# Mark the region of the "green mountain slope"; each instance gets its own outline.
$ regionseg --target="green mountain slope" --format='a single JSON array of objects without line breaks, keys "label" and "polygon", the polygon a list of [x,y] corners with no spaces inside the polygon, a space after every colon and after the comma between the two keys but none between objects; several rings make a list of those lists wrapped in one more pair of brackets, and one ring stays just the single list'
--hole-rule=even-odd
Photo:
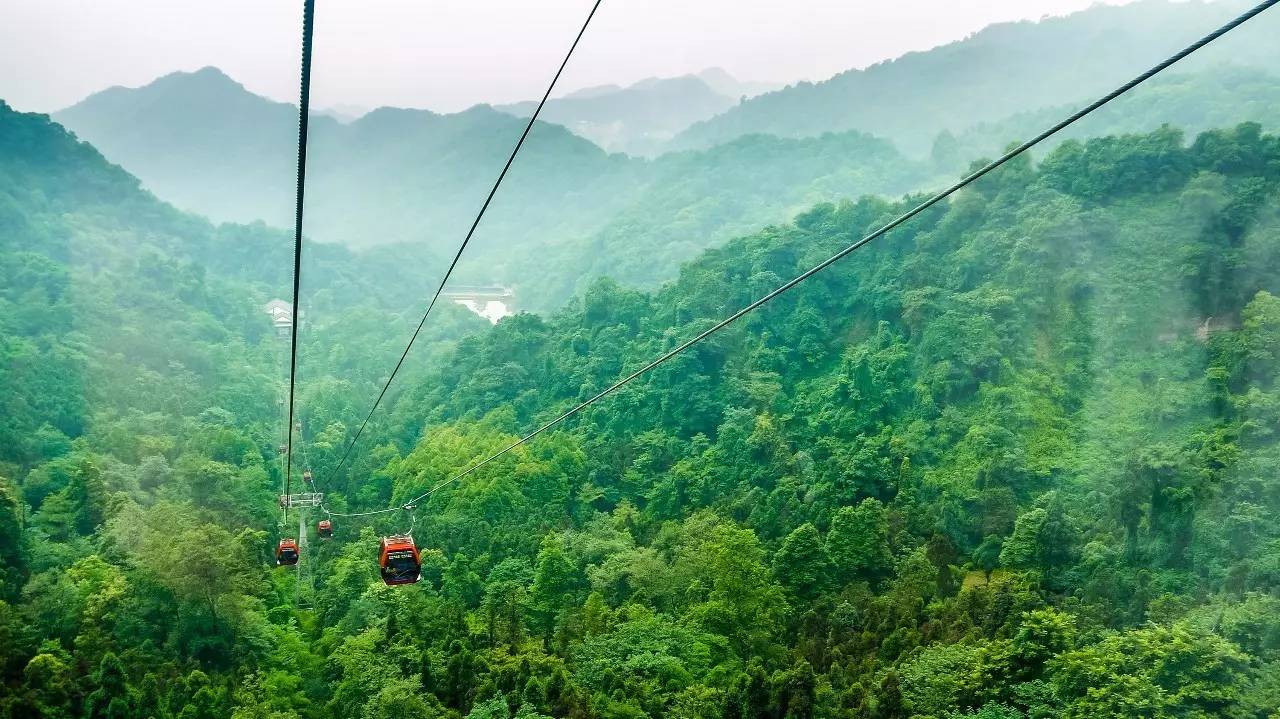
[{"label": "green mountain slope", "polygon": [[928,184],[934,173],[927,165],[905,161],[888,142],[853,131],[807,139],[782,139],[764,135],[745,137],[704,152],[671,153],[655,159],[645,168],[650,178],[643,193],[616,211],[604,226],[592,233],[576,237],[553,248],[518,254],[514,265],[520,294],[534,307],[557,307],[558,301],[579,293],[601,276],[616,277],[632,285],[655,286],[673,277],[679,265],[730,239],[791,216],[817,202],[856,196],[870,192],[898,195]]},{"label": "green mountain slope", "polygon": [[[1224,65],[1205,72],[1182,74],[1172,71],[1135,90],[1063,132],[1058,140],[1134,132],[1150,132],[1168,123],[1193,133],[1246,121],[1257,122],[1268,128],[1273,127],[1280,116],[1280,76],[1257,68]],[[964,153],[996,155],[1013,139],[1030,137],[1076,110],[1075,106],[1064,105],[1020,113],[998,121],[976,125],[957,135],[946,134],[934,143],[934,160],[943,163],[962,161]]]},{"label": "green mountain slope", "polygon": [[[695,696],[710,716],[783,716],[799,705],[806,716],[963,717],[1142,717],[1155,705],[1169,714],[1264,717],[1272,711],[1280,648],[1263,638],[1280,628],[1275,585],[1280,533],[1261,519],[1276,512],[1280,381],[1280,139],[1249,125],[1202,135],[1189,144],[1174,130],[1066,144],[1037,166],[1016,162],[596,406],[569,424],[431,496],[420,515],[417,536],[444,554],[442,580],[425,592],[430,615],[464,610],[488,637],[438,624],[426,635],[370,627],[343,640],[345,650],[381,640],[444,660],[465,646],[488,665],[490,679],[469,704],[436,684],[432,697],[464,710],[502,692],[525,711],[680,716]],[[816,207],[789,224],[734,241],[685,266],[679,281],[652,295],[601,282],[550,320],[523,315],[459,346],[454,359],[401,401],[389,429],[407,453],[386,464],[392,502],[414,497],[901,212],[907,204],[865,201]],[[506,690],[500,672],[522,658],[553,693]],[[359,610],[336,597],[323,603],[329,622]],[[360,681],[357,664],[345,666],[339,687]]]},{"label": "green mountain slope", "polygon": [[[1221,2],[1142,0],[1122,6],[1101,5],[1064,17],[993,25],[961,41],[842,73],[820,83],[801,83],[748,100],[717,117],[695,125],[673,141],[671,147],[681,149],[709,147],[745,134],[766,133],[786,137],[811,136],[833,131],[857,130],[890,139],[910,156],[927,155],[935,137],[945,129],[957,134],[971,126],[1040,107],[1082,103],[1106,92],[1226,22],[1252,3],[1235,0]],[[1180,73],[1228,62],[1274,70],[1280,55],[1273,40],[1280,22],[1266,14],[1178,67]]]},{"label": "green mountain slope", "polygon": [[[56,119],[142,179],[148,188],[179,206],[221,220],[246,222],[261,220],[282,228],[291,225],[297,117],[295,107],[256,96],[212,67],[193,73],[174,73],[139,89],[112,88],[54,115]],[[410,241],[441,252],[456,245],[524,124],[518,119],[482,106],[450,116],[425,111],[382,108],[346,125],[323,115],[313,118],[309,162],[311,231],[321,238],[359,247]],[[588,226],[630,179],[611,168],[624,163],[554,125],[539,126],[528,141],[524,162],[513,170],[511,186],[489,220],[495,233],[507,233],[530,223],[560,230],[555,207],[565,197],[567,177],[585,206],[577,226]]]}]

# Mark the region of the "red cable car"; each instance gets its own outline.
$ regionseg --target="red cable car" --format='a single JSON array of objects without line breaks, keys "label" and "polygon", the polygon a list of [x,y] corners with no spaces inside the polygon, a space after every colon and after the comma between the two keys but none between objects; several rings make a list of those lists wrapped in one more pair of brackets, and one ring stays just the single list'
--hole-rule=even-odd
[{"label": "red cable car", "polygon": [[322,538],[331,538],[333,535],[333,529],[331,520],[326,519],[324,520],[320,520],[317,525],[317,534]]},{"label": "red cable car", "polygon": [[277,560],[277,565],[296,565],[299,560],[299,551],[297,541],[293,539],[282,539],[279,543],[276,554]]},{"label": "red cable car", "polygon": [[420,576],[420,556],[412,537],[408,535],[399,535],[382,538],[379,557],[380,571],[384,582],[389,586],[417,583]]}]

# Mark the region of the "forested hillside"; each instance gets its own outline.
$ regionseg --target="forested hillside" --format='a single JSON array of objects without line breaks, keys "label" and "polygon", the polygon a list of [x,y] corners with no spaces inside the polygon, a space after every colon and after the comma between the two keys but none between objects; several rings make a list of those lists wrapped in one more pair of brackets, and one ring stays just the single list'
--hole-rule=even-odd
[{"label": "forested hillside", "polygon": [[[1102,135],[1152,131],[1167,123],[1190,133],[1233,125],[1245,121],[1261,123],[1266,130],[1276,129],[1275,119],[1280,117],[1280,78],[1264,69],[1223,64],[1209,72],[1180,73],[1172,71],[1135,90],[1065,131],[1061,137],[1080,139]],[[1030,137],[1077,109],[1075,104],[1020,113],[998,121],[978,124],[957,135],[945,133],[935,140],[931,151],[935,163],[948,168],[968,153],[999,154],[1013,137]]]},{"label": "forested hillside", "polygon": [[[1036,164],[1017,161],[556,430],[430,497],[411,520],[425,563],[422,583],[391,589],[376,578],[376,536],[409,528],[409,516],[338,521],[333,541],[310,540],[314,589],[295,586],[296,570],[269,565],[277,528],[280,348],[259,305],[287,287],[289,237],[259,226],[214,226],[171,209],[45,118],[0,109],[0,332],[5,409],[0,495],[0,716],[177,718],[820,717],[935,718],[1229,717],[1275,719],[1280,701],[1280,454],[1280,139],[1248,124],[1188,138],[1175,129],[1065,143]],[[328,475],[412,317],[430,262],[309,245],[300,388],[301,442],[334,509],[373,509],[413,497],[894,216],[910,203],[872,197],[816,207],[704,253],[652,294],[602,279],[553,316],[517,315],[490,329],[459,312],[433,320],[427,352],[341,476]]]},{"label": "forested hillside", "polygon": [[[851,258],[599,407],[582,423],[432,499],[421,535],[451,558],[426,616],[469,606],[470,634],[434,625],[425,639],[389,640],[447,663],[467,646],[493,677],[472,699],[501,690],[513,710],[606,716],[1143,717],[1207,716],[1274,717],[1280,695],[1280,533],[1268,519],[1277,510],[1277,350],[1280,340],[1280,139],[1245,125],[1202,135],[1188,146],[1176,130],[1066,144],[1038,165],[1009,166],[924,221]],[[814,208],[790,225],[735,242],[684,269],[680,281],[652,297],[603,282],[551,321],[520,317],[458,347],[457,359],[401,402],[395,427],[410,453],[388,464],[393,498],[403,500],[576,401],[896,214],[903,206],[867,200]],[[463,567],[488,581],[468,597]],[[370,625],[362,639],[387,641],[384,627]]]},{"label": "forested hillside", "polygon": [[[210,459],[242,461],[245,449],[279,440],[279,398],[286,367],[263,303],[285,292],[290,276],[290,237],[262,226],[213,225],[175,210],[138,189],[138,181],[43,116],[17,113],[0,102],[0,418],[0,480],[5,486],[2,599],[17,601],[29,572],[60,571],[95,546],[88,540],[112,496],[137,498],[170,490],[169,479],[202,484],[202,492],[227,491],[228,476]],[[381,365],[411,326],[406,310],[418,311],[422,274],[390,249],[357,255],[341,247],[314,245],[307,250],[310,277],[304,312],[314,317],[305,354],[341,368],[340,390],[367,393],[387,369]],[[245,464],[235,477],[235,487],[269,503],[275,482],[262,462]],[[425,346],[431,353],[442,339],[483,323],[449,306]],[[20,644],[9,634],[0,645],[4,662],[18,661]],[[269,507],[243,506],[240,521],[266,522]],[[230,426],[236,428],[233,444],[219,445]],[[324,383],[313,381],[310,392],[324,392]]]}]

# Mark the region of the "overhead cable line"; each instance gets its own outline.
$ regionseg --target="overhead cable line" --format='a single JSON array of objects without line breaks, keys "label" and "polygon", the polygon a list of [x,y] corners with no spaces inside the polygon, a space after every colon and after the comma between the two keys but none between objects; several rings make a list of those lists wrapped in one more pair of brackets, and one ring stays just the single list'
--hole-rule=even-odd
[{"label": "overhead cable line", "polygon": [[285,478],[285,498],[283,510],[283,520],[287,523],[291,488],[291,468],[294,427],[294,418],[298,331],[300,323],[300,288],[306,159],[309,122],[309,105],[314,13],[314,0],[304,0],[304,6],[297,156],[296,199],[295,210],[291,333]]},{"label": "overhead cable line", "polygon": [[412,334],[403,352],[383,386],[371,408],[347,446],[338,464],[328,472],[326,480],[337,475],[346,462],[374,413],[384,398],[391,384],[401,368],[455,268],[477,229],[481,221],[534,125],[602,1],[596,0],[569,49],[511,152],[507,160],[479,210],[416,328]]},{"label": "overhead cable line", "polygon": [[410,509],[439,490],[458,481],[559,424],[620,389],[627,384],[680,354],[847,256],[905,223],[980,178],[984,176],[1182,60],[1278,3],[1280,0],[1265,0],[1148,70],[978,169],[862,238],[788,281],[692,338],[648,363],[586,400],[463,471],[433,486],[425,492],[404,503],[383,509],[347,514],[331,513],[335,516],[359,517]]}]

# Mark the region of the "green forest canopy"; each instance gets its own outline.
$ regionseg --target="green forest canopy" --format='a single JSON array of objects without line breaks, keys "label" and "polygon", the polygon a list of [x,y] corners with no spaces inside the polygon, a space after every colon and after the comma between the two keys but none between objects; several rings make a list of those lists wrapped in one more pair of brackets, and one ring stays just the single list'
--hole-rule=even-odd
[{"label": "green forest canopy", "polygon": [[[378,582],[373,557],[377,534],[404,528],[405,517],[338,523],[334,541],[310,540],[314,591],[269,562],[277,528],[280,348],[260,307],[283,282],[283,262],[262,261],[288,239],[261,227],[213,226],[170,209],[44,118],[0,109],[0,383],[5,387],[0,495],[0,712],[9,717],[839,717],[1276,717],[1280,699],[1280,465],[1280,139],[1248,124],[1186,138],[1177,129],[1068,142],[1038,163],[1017,161],[594,408],[578,421],[506,456],[418,509],[415,535],[424,550],[424,582],[394,590]],[[312,313],[300,375],[303,441],[335,508],[374,509],[415,495],[895,215],[910,202],[867,198],[814,207],[793,219],[706,252],[655,293],[600,280],[554,316],[517,315],[488,330],[460,312],[435,327],[431,350],[346,473],[326,477],[403,332],[409,298],[393,293],[409,263],[334,252],[303,310]]]}]

